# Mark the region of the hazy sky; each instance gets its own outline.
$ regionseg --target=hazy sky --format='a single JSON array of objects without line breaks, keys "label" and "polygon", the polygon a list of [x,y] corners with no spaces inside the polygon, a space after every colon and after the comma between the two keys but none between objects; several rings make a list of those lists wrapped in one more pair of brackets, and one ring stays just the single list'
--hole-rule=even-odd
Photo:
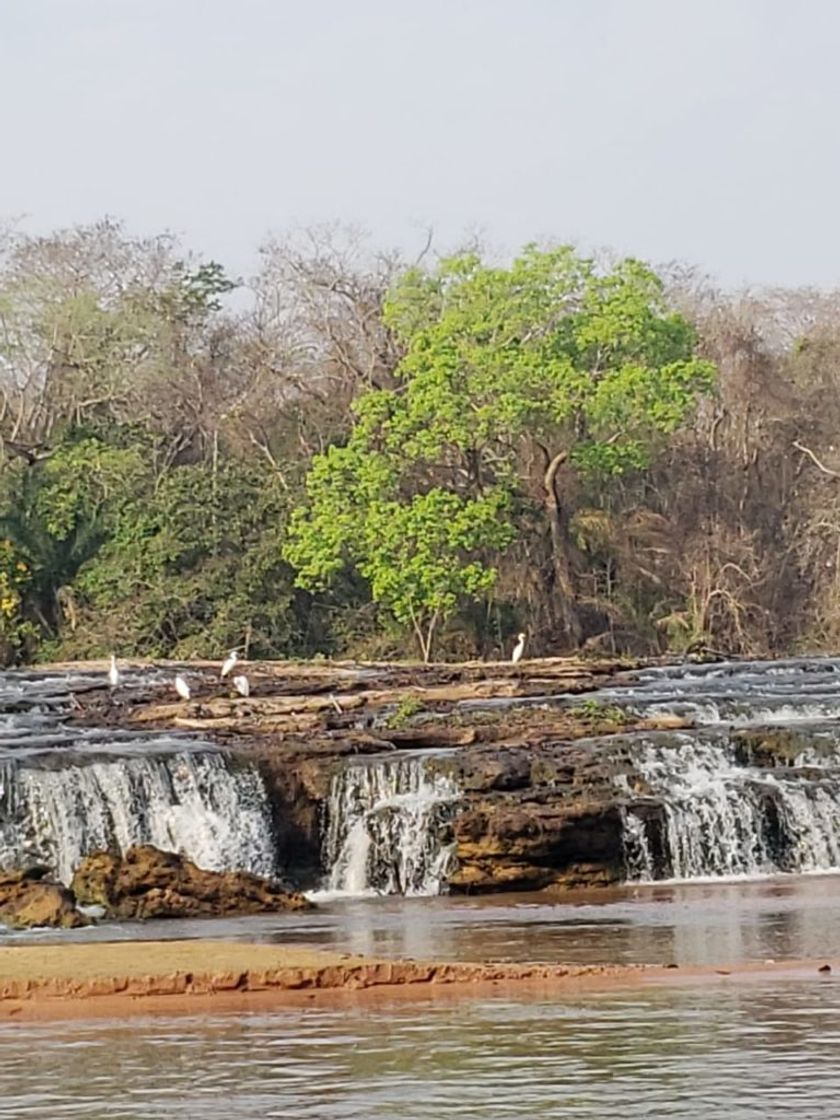
[{"label": "hazy sky", "polygon": [[441,249],[479,230],[495,247],[512,248],[533,237],[570,238],[586,248],[608,246],[658,261],[681,259],[698,264],[726,282],[840,285],[840,3],[828,0],[501,0],[0,0],[0,94],[3,146],[0,167],[0,219],[25,214],[25,228],[36,232],[112,214],[141,234],[171,229],[236,272],[249,271],[257,245],[268,231],[332,220],[363,225],[382,244],[418,248],[429,224]]}]

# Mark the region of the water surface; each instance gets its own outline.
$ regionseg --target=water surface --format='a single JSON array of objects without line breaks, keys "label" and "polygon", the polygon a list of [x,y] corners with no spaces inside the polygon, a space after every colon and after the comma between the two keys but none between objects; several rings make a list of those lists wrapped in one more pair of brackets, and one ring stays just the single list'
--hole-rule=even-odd
[{"label": "water surface", "polygon": [[764,880],[635,886],[552,898],[544,894],[408,899],[398,897],[336,901],[305,913],[285,913],[234,918],[110,923],[73,931],[0,932],[0,944],[124,939],[213,938],[296,944],[366,955],[432,959],[541,961],[559,963],[627,963],[705,965],[840,956],[840,876],[791,876]]},{"label": "water surface", "polygon": [[559,1000],[461,999],[407,1004],[365,1003],[334,1010],[319,1007],[201,1019],[150,1018],[128,1022],[0,1025],[0,1117],[102,1120],[254,1120],[273,1117],[327,1120],[576,1117],[685,1117],[694,1120],[736,1120],[793,1115],[808,1120],[836,1118],[840,1089],[840,982],[816,979],[738,986],[721,981],[704,989],[664,989]]}]

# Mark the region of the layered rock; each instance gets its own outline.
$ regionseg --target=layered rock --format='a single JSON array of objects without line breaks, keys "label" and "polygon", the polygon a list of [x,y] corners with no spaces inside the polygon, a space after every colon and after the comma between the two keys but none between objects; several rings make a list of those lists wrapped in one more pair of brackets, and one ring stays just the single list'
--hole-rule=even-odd
[{"label": "layered rock", "polygon": [[53,882],[46,878],[46,869],[36,867],[20,871],[0,871],[0,924],[12,929],[36,927],[72,928],[85,924],[85,918],[77,911],[73,894],[60,884]]},{"label": "layered rock", "polygon": [[622,758],[621,741],[616,740],[616,748],[597,751],[570,743],[543,743],[537,748],[469,748],[435,764],[445,768],[465,793],[452,821],[457,866],[448,883],[453,890],[466,891],[538,889],[555,883],[566,886],[610,884],[623,876],[621,798],[615,777],[630,767]]},{"label": "layered rock", "polygon": [[312,906],[303,895],[288,889],[285,885],[247,872],[216,872],[202,869],[182,856],[146,845],[129,849],[123,856],[108,852],[98,852],[87,857],[75,872],[70,888],[80,903],[102,906],[107,917],[124,918],[174,918],[247,914],[306,909]]},{"label": "layered rock", "polygon": [[[130,722],[195,730],[258,765],[272,810],[272,833],[286,872],[297,886],[307,889],[319,886],[330,871],[323,847],[329,828],[331,786],[336,772],[372,754],[394,759],[394,752],[441,751],[440,764],[462,793],[446,817],[457,855],[449,886],[458,890],[533,889],[552,884],[599,884],[617,881],[624,875],[622,804],[629,798],[648,795],[622,744],[623,732],[687,726],[688,720],[671,715],[648,720],[596,703],[533,703],[632,680],[637,662],[556,658],[513,666],[503,663],[425,666],[260,664],[253,666],[249,698],[227,696],[214,673],[195,683],[193,701],[182,703],[148,703],[148,696],[132,704]],[[94,706],[85,718],[98,721],[103,714]],[[156,896],[142,905],[168,906]]]}]

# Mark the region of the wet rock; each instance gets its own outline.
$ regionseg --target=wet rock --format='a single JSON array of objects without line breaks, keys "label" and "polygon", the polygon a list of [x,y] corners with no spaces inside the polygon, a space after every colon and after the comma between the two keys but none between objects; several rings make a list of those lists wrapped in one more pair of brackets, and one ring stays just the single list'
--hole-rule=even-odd
[{"label": "wet rock", "polygon": [[531,783],[531,758],[528,751],[515,749],[476,748],[459,752],[457,756],[443,757],[430,763],[432,768],[450,777],[467,793],[484,793],[496,790],[514,790],[528,787]]},{"label": "wet rock", "polygon": [[98,852],[86,857],[74,875],[71,888],[80,904],[103,906],[108,917],[125,918],[156,918],[231,915],[305,909],[312,905],[303,896],[282,884],[247,872],[215,872],[202,869],[182,856],[146,845],[129,849],[122,857],[110,852]]},{"label": "wet rock", "polygon": [[[733,738],[737,758],[740,764],[748,766],[755,765],[764,767],[793,766],[800,755],[807,750],[815,750],[814,735],[797,728],[769,727],[759,727],[738,731]],[[830,751],[834,744],[828,744]]]},{"label": "wet rock", "polygon": [[72,928],[86,924],[85,918],[76,910],[73,895],[63,886],[47,879],[45,868],[33,868],[23,871],[10,871],[0,872],[0,923],[12,929],[23,929],[37,927]]},{"label": "wet rock", "polygon": [[538,889],[549,885],[578,886],[607,885],[622,878],[622,825],[620,812],[616,801],[579,801],[544,792],[542,796],[510,797],[487,800],[464,808],[455,818],[453,825],[458,866],[450,880],[452,889],[470,891]]}]

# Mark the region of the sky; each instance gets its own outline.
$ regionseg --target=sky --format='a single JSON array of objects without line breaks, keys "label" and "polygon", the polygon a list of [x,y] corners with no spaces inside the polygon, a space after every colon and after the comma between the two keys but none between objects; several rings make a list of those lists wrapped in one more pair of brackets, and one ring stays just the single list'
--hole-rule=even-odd
[{"label": "sky", "polygon": [[477,234],[496,251],[509,252],[531,239],[572,241],[585,250],[608,248],[659,263],[679,261],[695,265],[725,285],[840,285],[840,4],[829,0],[504,0],[0,0],[0,98],[3,144],[0,166],[0,218],[35,234],[112,215],[138,235],[171,231],[239,276],[254,270],[257,246],[270,234],[333,221],[366,229],[375,244],[415,254],[432,228],[435,248],[443,252]]}]

